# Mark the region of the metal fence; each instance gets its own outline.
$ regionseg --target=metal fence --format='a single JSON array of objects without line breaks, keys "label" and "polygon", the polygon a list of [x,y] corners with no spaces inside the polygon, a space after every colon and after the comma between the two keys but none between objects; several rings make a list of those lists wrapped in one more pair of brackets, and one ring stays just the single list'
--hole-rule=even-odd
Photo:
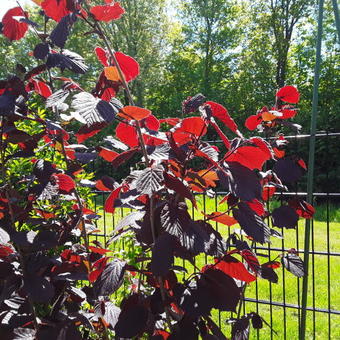
[{"label": "metal fence", "polygon": [[[306,323],[306,334],[305,339],[340,339],[340,281],[338,277],[340,273],[340,211],[336,209],[340,206],[340,180],[338,176],[340,168],[338,160],[331,151],[331,147],[336,148],[340,140],[340,133],[323,131],[316,134],[316,151],[315,180],[318,191],[313,193],[313,199],[317,212],[311,224],[311,245],[309,251],[309,272],[307,292]],[[276,271],[280,279],[277,285],[264,280],[256,281],[247,286],[243,306],[243,313],[255,311],[260,314],[268,324],[261,330],[251,330],[250,339],[298,339],[301,324],[301,320],[303,287],[301,279],[296,278],[290,273],[281,268]],[[276,239],[267,246],[256,246],[255,251],[262,262],[273,260],[280,254],[292,248],[296,249],[302,258],[305,252],[304,247],[305,231],[304,220],[303,219],[295,230],[282,230],[283,239]],[[119,209],[114,215],[105,213],[103,207],[107,193],[96,191],[95,208],[102,217],[98,224],[101,232],[96,235],[97,239],[106,242],[117,221],[127,213],[127,209]],[[196,195],[200,210],[207,214],[216,211],[222,211],[226,207],[219,204],[226,192],[216,191],[215,196],[210,198],[202,194]],[[297,135],[285,137],[290,141],[293,152],[306,160],[308,156],[308,142],[311,135]],[[275,199],[276,203],[295,196],[306,197],[306,180],[300,185],[290,189],[290,192],[277,193]],[[230,335],[226,320],[233,316],[232,313],[222,312],[213,315],[216,321],[225,333]],[[214,222],[214,227],[226,236],[233,230],[227,227]],[[116,248],[126,250],[126,242],[123,238],[119,243],[114,245]],[[204,264],[210,259],[203,256],[197,260]],[[192,214],[193,218],[197,217],[198,212],[192,207]],[[183,261],[183,265],[190,271],[191,265]],[[218,145],[219,141],[213,141]]]}]

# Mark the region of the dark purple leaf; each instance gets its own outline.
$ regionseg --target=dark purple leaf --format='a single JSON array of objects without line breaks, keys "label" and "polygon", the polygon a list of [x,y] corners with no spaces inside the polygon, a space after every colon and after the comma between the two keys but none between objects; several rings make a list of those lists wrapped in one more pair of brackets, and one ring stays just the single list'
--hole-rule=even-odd
[{"label": "dark purple leaf", "polygon": [[218,170],[218,177],[219,177],[221,186],[229,192],[242,200],[248,201],[252,201],[254,199],[262,200],[262,190],[260,182],[258,177],[256,173],[248,168],[242,165],[237,162],[229,162],[224,165],[224,172]]},{"label": "dark purple leaf", "polygon": [[282,265],[289,271],[294,275],[298,277],[303,277],[305,274],[304,264],[300,257],[293,253],[288,253],[282,257],[281,260]]},{"label": "dark purple leaf", "polygon": [[20,328],[15,328],[13,331],[13,340],[32,340],[36,339],[35,334],[36,336],[36,332],[34,329],[26,328],[18,327]]},{"label": "dark purple leaf", "polygon": [[[227,245],[225,240],[224,240],[219,232],[212,227],[209,223],[202,221],[197,221],[206,234],[207,233],[208,237],[207,240],[204,236],[205,252],[208,256],[209,255],[217,257],[221,256],[225,253],[227,249]],[[197,223],[196,226],[198,226]]]},{"label": "dark purple leaf", "polygon": [[126,300],[122,303],[121,309],[122,309],[115,327],[115,332],[117,337],[126,338],[132,338],[143,332],[146,327],[147,322],[149,313],[145,306],[141,303],[138,295],[132,295]]},{"label": "dark purple leaf", "polygon": [[6,93],[0,96],[0,115],[4,115],[5,116],[10,115],[14,113],[15,105],[15,96],[9,93]]},{"label": "dark purple leaf", "polygon": [[202,94],[199,93],[192,97],[188,97],[182,104],[182,112],[186,114],[188,113],[197,111],[199,107],[200,106],[206,101],[206,97]]},{"label": "dark purple leaf", "polygon": [[63,71],[64,69],[68,69],[76,73],[85,74],[89,67],[84,64],[84,59],[79,55],[75,53],[68,50],[63,50],[63,52],[61,53],[49,53],[47,59],[46,64],[47,68],[58,67]]},{"label": "dark purple leaf", "polygon": [[114,119],[116,114],[118,111],[115,107],[108,102],[95,97],[91,94],[86,92],[80,92],[74,96],[72,102],[71,106],[75,111],[73,115],[76,119],[88,126],[92,126],[96,123],[104,122],[109,123]]},{"label": "dark purple leaf", "polygon": [[99,132],[105,127],[107,126],[107,123],[105,122],[100,122],[102,123],[97,123],[93,124],[90,126],[85,125],[80,128],[76,134],[77,139],[78,143],[82,143],[83,142],[90,137],[93,136]]},{"label": "dark purple leaf", "polygon": [[47,66],[45,64],[41,64],[43,65],[40,65],[34,68],[25,75],[24,80],[28,80],[37,75],[43,72],[47,69]]},{"label": "dark purple leaf", "polygon": [[109,301],[99,301],[95,306],[95,313],[96,315],[102,317],[113,329],[117,323],[119,315],[121,311],[120,309],[111,302]]},{"label": "dark purple leaf", "polygon": [[155,276],[162,276],[166,274],[169,270],[174,261],[173,248],[174,239],[173,236],[167,233],[162,233],[157,239],[152,249],[152,253],[151,270]]},{"label": "dark purple leaf", "polygon": [[48,54],[50,50],[49,45],[46,43],[40,43],[36,45],[33,51],[33,54],[36,59],[45,59]]},{"label": "dark purple leaf", "polygon": [[165,186],[172,190],[173,190],[182,197],[190,200],[195,203],[195,200],[189,188],[181,181],[177,178],[165,172],[163,173],[164,177],[164,182]]},{"label": "dark purple leaf", "polygon": [[12,273],[13,273],[14,268],[11,263],[0,260],[0,278],[1,280],[5,279]]},{"label": "dark purple leaf", "polygon": [[51,162],[41,159],[40,159],[35,162],[33,170],[33,173],[37,178],[40,183],[46,183],[49,181],[52,174],[56,173],[56,169],[53,166]]},{"label": "dark purple leaf", "polygon": [[278,208],[274,209],[272,213],[272,221],[274,226],[282,228],[284,227],[288,229],[291,228],[296,228],[296,227],[298,223],[299,216],[296,212],[296,210],[291,207],[286,205],[283,205]]},{"label": "dark purple leaf", "polygon": [[125,151],[129,150],[128,149],[128,146],[127,146],[123,143],[119,141],[111,136],[108,136],[104,138],[104,141],[108,143],[114,148],[119,149]]},{"label": "dark purple leaf", "polygon": [[174,138],[172,133],[168,133],[167,136],[168,136],[169,144],[171,148],[173,155],[174,153],[174,158],[177,158],[180,162],[184,162],[186,158],[186,152],[182,149],[184,148],[179,148]]},{"label": "dark purple leaf", "polygon": [[175,286],[174,293],[178,303],[180,307],[185,313],[191,317],[196,318],[202,316],[208,316],[213,306],[211,299],[211,296],[209,291],[209,287],[198,286],[198,283],[193,279],[187,286],[186,288],[179,286],[180,285]]},{"label": "dark purple leaf", "polygon": [[68,339],[77,340],[83,340],[83,338],[78,328],[79,327],[75,325],[74,319],[73,321],[65,320],[67,321],[57,323],[53,325],[53,327],[44,326],[40,326],[37,332],[37,334],[36,338],[40,340],[50,340],[54,339],[63,340],[70,340]]},{"label": "dark purple leaf", "polygon": [[251,314],[251,319],[253,328],[256,329],[261,329],[263,327],[263,323],[262,319],[257,313],[253,312]]},{"label": "dark purple leaf", "polygon": [[27,275],[24,279],[24,287],[27,292],[30,296],[33,301],[39,303],[49,303],[53,297],[54,295],[55,290],[53,285],[45,278],[40,276],[34,275]]},{"label": "dark purple leaf", "polygon": [[162,183],[164,179],[163,176],[163,166],[159,165],[154,167],[149,167],[143,170],[141,174],[138,177],[136,183],[136,187],[138,191],[142,194],[145,194],[150,195],[156,192],[161,189],[162,189]]},{"label": "dark purple leaf", "polygon": [[241,295],[240,289],[232,278],[218,269],[208,268],[203,274],[199,282],[199,289],[203,287],[208,290],[211,296],[210,302],[213,308],[216,308],[222,311],[236,311],[236,307],[240,299]]},{"label": "dark purple leaf", "polygon": [[70,31],[77,18],[74,12],[63,17],[59,22],[50,35],[50,39],[52,43],[61,48],[64,48],[67,39],[70,33]]},{"label": "dark purple leaf", "polygon": [[191,318],[184,315],[184,317],[178,322],[174,325],[174,330],[170,335],[167,340],[198,340],[199,333],[197,328],[194,322]]},{"label": "dark purple leaf", "polygon": [[182,236],[184,230],[189,223],[191,219],[189,214],[188,214],[186,205],[182,204],[177,204],[172,202],[168,202],[163,208],[160,215],[161,219],[161,226],[170,234],[179,238]]},{"label": "dark purple leaf", "polygon": [[7,244],[9,242],[10,238],[9,234],[2,228],[0,228],[0,244]]},{"label": "dark purple leaf", "polygon": [[277,283],[278,281],[278,276],[274,270],[270,267],[268,267],[263,264],[262,263],[260,270],[260,274],[262,278],[267,280],[273,283]]},{"label": "dark purple leaf", "polygon": [[75,152],[75,157],[80,163],[85,164],[86,164],[97,159],[98,155],[98,153],[94,152]]},{"label": "dark purple leaf", "polygon": [[227,339],[224,335],[221,330],[213,320],[209,317],[206,318],[207,324],[208,326],[211,331],[216,337],[219,340],[227,340]]},{"label": "dark purple leaf", "polygon": [[232,330],[231,334],[232,336],[232,340],[248,340],[249,338],[249,318],[245,316],[244,315],[241,319],[237,319],[233,324],[232,326]]},{"label": "dark purple leaf", "polygon": [[251,237],[257,242],[264,243],[269,241],[270,234],[270,230],[262,218],[255,213],[246,203],[240,202],[238,205],[238,209],[234,208],[233,213],[234,218],[238,221],[241,227],[246,233],[247,235]]},{"label": "dark purple leaf", "polygon": [[171,149],[169,145],[167,144],[161,144],[163,145],[151,146],[147,146],[146,150],[149,157],[149,159],[161,161],[162,160],[169,160],[170,158],[170,153]]},{"label": "dark purple leaf", "polygon": [[62,104],[64,103],[70,92],[68,90],[60,89],[59,89],[47,98],[46,103],[46,107],[57,107],[57,108]]},{"label": "dark purple leaf", "polygon": [[56,232],[47,230],[41,230],[36,236],[33,241],[33,248],[38,251],[47,250],[52,249],[58,245],[58,236]]},{"label": "dark purple leaf", "polygon": [[123,152],[114,159],[111,163],[112,166],[116,168],[123,164],[127,161],[133,156],[135,155],[135,154],[138,150],[138,148],[133,148],[128,150],[124,152]]},{"label": "dark purple leaf", "polygon": [[118,259],[114,259],[113,261],[107,264],[103,271],[94,283],[93,287],[95,292],[96,296],[109,296],[114,292],[121,286],[123,282],[126,262],[122,261]]},{"label": "dark purple leaf", "polygon": [[303,168],[294,160],[290,158],[283,158],[278,160],[275,164],[273,168],[273,170],[277,175],[281,181],[285,184],[289,183],[293,183],[297,181],[303,176],[304,172]]}]

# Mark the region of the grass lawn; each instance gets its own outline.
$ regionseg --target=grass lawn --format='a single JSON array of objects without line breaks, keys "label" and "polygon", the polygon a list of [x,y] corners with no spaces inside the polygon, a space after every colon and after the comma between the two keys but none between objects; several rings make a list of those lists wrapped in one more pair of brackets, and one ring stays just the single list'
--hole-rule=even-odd
[{"label": "grass lawn", "polygon": [[[340,310],[340,281],[338,277],[340,273],[340,257],[317,254],[310,254],[308,297],[308,306],[314,308]],[[270,327],[266,326],[258,333],[251,328],[250,339],[298,339],[298,332],[299,310],[294,308],[282,308],[282,306],[272,306],[268,304],[259,304],[248,301],[245,305],[245,312],[257,311],[272,327],[278,333],[271,332]],[[246,290],[246,298],[264,300],[295,305],[299,305],[299,292],[301,300],[302,280],[297,278],[287,271],[280,268],[277,272],[279,279],[278,284],[272,284],[265,280],[259,280],[250,284]],[[326,206],[319,206],[317,210],[314,221],[312,225],[311,250],[325,252],[339,252],[340,246],[340,209],[330,205],[328,212],[331,221],[327,224],[327,212]],[[307,328],[306,339],[340,339],[340,315],[308,311],[307,316]],[[305,220],[301,219],[296,230],[283,230],[284,240],[272,238],[271,248],[287,249],[294,248],[300,250],[304,249],[304,232]],[[102,208],[105,197],[96,197],[96,211],[102,216],[98,221],[98,229],[109,235],[112,231],[115,224],[125,215],[131,211],[127,209],[118,209],[114,215],[104,213]],[[216,211],[225,211],[227,205],[223,204],[216,207],[221,197],[211,199],[201,196],[197,196],[198,210],[191,209],[194,219],[203,219],[202,211],[209,213]],[[265,245],[263,249],[258,249],[257,253],[265,257],[259,256],[260,262],[266,262],[283,252],[270,249]],[[214,311],[214,320],[229,334],[228,326],[225,322],[231,315],[231,313]],[[213,222],[213,224],[225,238],[233,230],[234,226],[230,229],[226,226]],[[203,255],[196,258],[196,266],[200,268],[213,260]],[[126,241],[122,240],[114,246],[117,251],[125,247],[125,252],[134,251],[126,245]],[[192,272],[193,268],[189,263],[185,263],[188,273]],[[183,261],[178,258],[178,264],[183,265]],[[299,256],[303,258],[303,252]]]}]

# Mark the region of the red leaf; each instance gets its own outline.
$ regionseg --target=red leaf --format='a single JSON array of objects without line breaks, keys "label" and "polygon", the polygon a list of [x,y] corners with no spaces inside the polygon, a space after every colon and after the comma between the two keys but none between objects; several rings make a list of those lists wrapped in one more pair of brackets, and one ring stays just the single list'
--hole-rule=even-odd
[{"label": "red leaf", "polygon": [[107,198],[104,206],[104,210],[109,213],[114,213],[115,209],[114,205],[114,201],[117,199],[122,188],[122,186],[120,186],[113,191],[112,191],[108,198]]},{"label": "red leaf", "polygon": [[107,67],[109,66],[108,59],[106,53],[106,52],[103,48],[99,47],[96,47],[95,50],[96,55],[99,61],[101,62],[103,66]]},{"label": "red leaf", "polygon": [[256,280],[256,276],[252,275],[246,268],[243,263],[239,261],[235,258],[229,255],[225,255],[227,256],[224,256],[222,261],[218,262],[215,266],[215,267],[231,277],[248,283]]},{"label": "red leaf", "polygon": [[250,269],[251,268],[256,274],[260,268],[260,265],[258,260],[254,253],[248,249],[243,249],[245,250],[241,250],[240,253],[243,258],[247,263]]},{"label": "red leaf", "polygon": [[263,204],[259,201],[256,199],[252,200],[254,201],[248,202],[247,203],[248,205],[257,215],[262,216],[265,214],[265,210]]},{"label": "red leaf", "polygon": [[311,219],[313,216],[315,212],[315,208],[310,204],[303,200],[293,199],[288,202],[289,206],[290,206],[296,210],[297,214],[301,217],[308,219]]},{"label": "red leaf", "polygon": [[189,134],[178,129],[172,133],[173,140],[180,146],[187,143],[188,142],[192,140],[192,136]]},{"label": "red leaf", "polygon": [[168,333],[168,332],[164,330],[156,329],[153,334],[153,337],[161,336],[163,340],[167,340],[170,335],[170,333]]},{"label": "red leaf", "polygon": [[261,170],[266,160],[270,159],[270,158],[267,152],[265,152],[261,149],[257,147],[247,146],[242,146],[244,147],[239,147],[234,153],[227,157],[228,162],[237,162],[253,170],[253,169],[257,169]]},{"label": "red leaf", "polygon": [[161,124],[164,123],[174,126],[177,125],[180,121],[180,119],[178,118],[167,118],[163,119],[160,119],[159,121]]},{"label": "red leaf", "polygon": [[104,100],[109,102],[112,98],[113,97],[115,97],[116,93],[116,91],[112,88],[106,88],[100,96],[100,98]]},{"label": "red leaf", "polygon": [[131,147],[134,147],[139,145],[138,136],[136,130],[136,128],[130,125],[123,123],[119,123],[116,128],[116,135],[118,139],[127,145]]},{"label": "red leaf", "polygon": [[245,123],[245,127],[252,131],[256,129],[258,125],[262,123],[263,119],[262,118],[262,113],[258,114],[249,116],[246,120]]},{"label": "red leaf", "polygon": [[117,167],[119,166],[131,158],[138,150],[138,148],[137,147],[128,150],[120,154],[113,160],[111,164],[113,167]]},{"label": "red leaf", "polygon": [[75,135],[77,139],[78,143],[81,143],[88,139],[88,138],[93,136],[99,132],[106,126],[109,125],[105,122],[99,122],[101,123],[96,123],[90,126],[85,125],[81,127],[77,133]]},{"label": "red leaf", "polygon": [[75,183],[71,177],[67,175],[63,174],[59,173],[61,174],[54,174],[55,178],[56,176],[56,181],[58,185],[60,190],[68,192],[72,191],[75,187]]},{"label": "red leaf", "polygon": [[5,15],[3,16],[2,23],[3,27],[2,32],[9,40],[18,40],[22,38],[26,33],[28,29],[28,24],[24,22],[20,22],[12,17],[21,16],[25,17],[25,13],[23,11],[20,7],[16,7],[7,11]]},{"label": "red leaf", "polygon": [[106,160],[107,161],[111,162],[120,154],[116,152],[108,149],[106,148],[100,147],[100,149],[99,156]]},{"label": "red leaf", "polygon": [[133,58],[121,52],[115,52],[115,56],[120,67],[124,75],[127,82],[128,82],[134,79],[139,75],[140,71],[138,62]]},{"label": "red leaf", "polygon": [[234,132],[238,131],[238,127],[234,121],[230,116],[226,108],[220,104],[217,103],[212,101],[209,101],[205,104],[209,104],[211,108],[213,117],[217,118],[223,122],[228,128]]},{"label": "red leaf", "polygon": [[278,261],[268,261],[270,262],[263,263],[261,266],[269,268],[276,269],[280,267],[281,265],[282,264]]},{"label": "red leaf", "polygon": [[283,158],[285,155],[285,150],[281,150],[275,147],[273,147],[273,149],[274,153],[277,158]]},{"label": "red leaf", "polygon": [[118,115],[126,119],[131,120],[131,119],[140,121],[141,120],[150,116],[151,112],[150,110],[143,108],[135,106],[126,106],[121,109],[121,112],[118,113]]},{"label": "red leaf", "polygon": [[143,139],[146,145],[153,146],[161,145],[166,143],[166,141],[162,139],[152,136],[144,134],[143,135]]},{"label": "red leaf", "polygon": [[231,216],[218,212],[213,212],[213,213],[205,215],[209,220],[211,220],[215,221],[219,223],[226,224],[224,225],[230,226],[238,223],[236,219],[235,219]]},{"label": "red leaf", "polygon": [[95,282],[100,275],[102,273],[103,269],[101,270],[95,269],[97,270],[93,270],[88,276],[89,281],[93,283],[94,282]]},{"label": "red leaf", "polygon": [[230,148],[230,142],[229,140],[222,131],[216,123],[212,122],[209,123],[215,128],[215,129],[217,133],[223,142],[225,146],[227,149],[228,151]]},{"label": "red leaf", "polygon": [[13,253],[13,252],[12,248],[9,247],[4,245],[0,245],[0,258],[2,258],[6,257],[11,254]]},{"label": "red leaf", "polygon": [[104,5],[100,6],[96,6],[91,8],[90,11],[94,16],[96,20],[107,22],[111,21],[112,20],[116,20],[120,18],[125,12],[125,10],[121,7],[119,2],[115,2],[112,4]]},{"label": "red leaf", "polygon": [[292,103],[298,103],[299,101],[300,95],[296,87],[289,85],[287,86],[282,87],[284,88],[279,89],[277,93],[276,92],[276,97],[285,102]]},{"label": "red leaf", "polygon": [[96,181],[96,185],[95,185],[98,190],[103,191],[110,191],[114,190],[115,183],[114,179],[108,176],[104,176],[99,180]]},{"label": "red leaf", "polygon": [[277,118],[281,119],[287,119],[292,118],[297,114],[297,110],[293,108],[284,108],[280,110],[279,110],[282,114],[282,116]]},{"label": "red leaf", "polygon": [[269,186],[264,186],[263,188],[262,195],[262,199],[265,201],[269,200],[274,194],[276,190],[276,188],[277,187],[273,186],[267,185]]},{"label": "red leaf", "polygon": [[41,6],[47,16],[58,22],[65,16],[71,13],[71,11],[67,9],[67,0],[58,0],[60,1],[52,0],[44,0],[41,4]]},{"label": "red leaf", "polygon": [[102,255],[108,253],[106,252],[110,252],[110,250],[102,248],[95,247],[91,246],[87,247],[94,253],[100,254]]},{"label": "red leaf", "polygon": [[158,131],[160,127],[160,121],[153,115],[151,114],[141,122],[142,124],[142,126],[144,126],[149,129],[154,131]]},{"label": "red leaf", "polygon": [[303,169],[307,170],[307,166],[303,159],[300,158],[297,162]]},{"label": "red leaf", "polygon": [[255,145],[259,148],[260,148],[263,153],[265,153],[268,158],[269,159],[273,158],[273,153],[270,146],[266,141],[261,138],[257,137],[254,137],[249,139],[250,142]]},{"label": "red leaf", "polygon": [[35,92],[42,96],[46,98],[53,94],[50,87],[45,83],[41,81],[34,79],[32,79],[34,86]]},{"label": "red leaf", "polygon": [[182,120],[179,129],[179,131],[188,133],[197,136],[195,137],[203,136],[207,132],[207,128],[205,123],[203,119],[200,117],[190,117]]}]

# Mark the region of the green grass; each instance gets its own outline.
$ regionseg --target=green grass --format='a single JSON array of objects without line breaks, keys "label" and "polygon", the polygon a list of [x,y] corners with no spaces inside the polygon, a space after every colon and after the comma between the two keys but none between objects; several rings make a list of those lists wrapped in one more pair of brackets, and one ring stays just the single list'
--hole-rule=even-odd
[{"label": "green grass", "polygon": [[[313,307],[313,301],[316,308],[340,310],[340,281],[337,277],[340,273],[339,257],[314,254],[310,256],[308,296],[307,306]],[[295,277],[286,270],[278,269],[279,284],[271,284],[264,280],[259,280],[250,284],[246,290],[246,297],[298,305],[299,290],[301,297],[302,285],[302,280]],[[327,241],[330,252],[338,252],[340,248],[340,210],[335,206],[329,206],[328,210],[325,205],[316,208],[315,220],[312,225],[311,246],[316,251],[327,251]],[[284,332],[287,339],[298,339],[298,321],[299,315],[297,309],[287,308],[285,314],[282,307],[257,304],[249,302],[245,304],[245,312],[257,311],[272,327],[279,335],[273,335],[273,339],[284,339]],[[340,339],[340,316],[317,312],[307,312],[307,324],[306,339]],[[301,219],[296,230],[283,230],[284,240],[272,238],[271,248],[287,248],[304,249],[304,232],[305,220]],[[97,199],[97,212],[103,216],[98,222],[98,228],[110,235],[115,224],[123,216],[131,211],[127,209],[120,209],[113,215],[103,213],[102,206],[103,202]],[[216,204],[221,200],[198,197],[198,210],[190,209],[194,219],[204,219],[201,211],[205,210],[207,214],[216,211],[225,211],[227,205],[223,204],[216,209]],[[220,314],[214,310],[213,315],[216,322],[220,323],[222,330],[229,334],[229,328],[224,321],[232,315],[225,312]],[[121,240],[114,248],[124,256],[134,251],[133,246],[127,241]],[[260,262],[265,262],[273,259],[282,252],[265,249],[257,252],[268,257],[259,257]],[[230,229],[226,226],[213,222],[213,226],[225,237],[235,228]],[[200,268],[213,260],[202,255],[196,258],[196,266]],[[271,339],[270,327],[266,326],[259,332],[260,339]],[[255,330],[251,329],[250,339],[256,339],[257,335]],[[195,269],[187,262],[185,265],[189,273]],[[331,328],[331,335],[328,331],[328,317],[330,318]],[[182,265],[183,261],[178,259],[176,263]],[[330,223],[325,222],[328,214]],[[328,294],[328,284],[331,286]],[[303,258],[303,252],[299,255]],[[272,321],[270,318],[272,309]],[[330,269],[328,274],[328,265]]]}]

